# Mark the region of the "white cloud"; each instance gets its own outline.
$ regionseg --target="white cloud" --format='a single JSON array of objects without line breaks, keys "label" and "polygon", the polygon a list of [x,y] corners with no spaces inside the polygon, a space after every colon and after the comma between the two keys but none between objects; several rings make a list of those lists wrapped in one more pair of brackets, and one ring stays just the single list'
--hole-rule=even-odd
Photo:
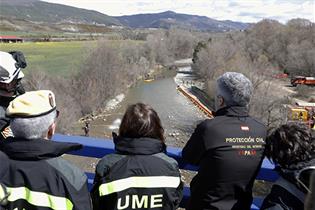
[{"label": "white cloud", "polygon": [[272,18],[284,23],[290,19],[299,17],[300,18],[305,18],[315,22],[315,5],[314,0],[45,0],[45,1],[69,5],[87,9],[95,10],[109,15],[116,16],[143,13],[154,13],[169,10],[181,13],[200,15],[222,20],[230,20],[248,22],[256,22],[264,18]]}]

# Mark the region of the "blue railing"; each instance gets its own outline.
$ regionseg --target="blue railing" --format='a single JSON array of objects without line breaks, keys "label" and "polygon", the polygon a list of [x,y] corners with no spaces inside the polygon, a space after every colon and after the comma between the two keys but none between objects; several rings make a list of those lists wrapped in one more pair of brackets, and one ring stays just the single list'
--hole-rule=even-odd
[{"label": "blue railing", "polygon": [[[101,158],[106,155],[114,152],[114,145],[112,141],[107,141],[103,139],[87,137],[77,136],[71,136],[56,134],[53,138],[54,141],[59,142],[68,142],[79,143],[83,145],[83,147],[81,150],[70,152],[69,154],[87,157]],[[274,170],[274,165],[266,159],[263,162],[261,169],[256,179],[259,180],[263,180],[273,182],[277,179],[278,175]],[[181,148],[172,147],[168,146],[167,149],[167,154],[171,157],[177,160],[180,168],[186,170],[196,171],[198,168],[195,166],[184,163],[181,157]],[[190,194],[189,187],[185,186],[184,191],[184,196],[181,205],[183,208],[189,198]],[[262,200],[261,198],[254,198],[254,200],[251,209],[254,210],[258,210],[261,204]],[[88,181],[89,189],[91,189],[93,183],[94,177],[94,173],[85,172],[88,177]]]}]

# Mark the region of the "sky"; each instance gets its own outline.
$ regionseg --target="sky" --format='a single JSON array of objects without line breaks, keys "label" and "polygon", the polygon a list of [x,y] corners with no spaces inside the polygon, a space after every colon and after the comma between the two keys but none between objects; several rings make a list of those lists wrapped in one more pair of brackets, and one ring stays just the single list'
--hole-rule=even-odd
[{"label": "sky", "polygon": [[220,20],[229,20],[245,22],[257,22],[266,18],[274,19],[284,23],[293,18],[304,18],[315,22],[315,0],[44,0],[48,2],[58,3],[86,9],[95,10],[111,16],[118,16],[145,13],[157,13],[170,10],[179,13],[198,15],[205,16]]}]

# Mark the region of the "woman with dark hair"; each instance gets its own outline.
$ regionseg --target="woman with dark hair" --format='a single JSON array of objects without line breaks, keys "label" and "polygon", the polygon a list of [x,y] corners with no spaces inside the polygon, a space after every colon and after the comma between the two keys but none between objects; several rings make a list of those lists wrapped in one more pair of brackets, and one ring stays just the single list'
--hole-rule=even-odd
[{"label": "woman with dark hair", "polygon": [[148,105],[140,103],[129,106],[124,115],[119,130],[119,135],[113,133],[113,137],[116,153],[104,156],[98,163],[96,169],[94,184],[91,194],[93,203],[94,210],[138,209],[148,209],[173,210],[178,207],[182,197],[182,184],[179,169],[176,161],[165,154],[166,150],[164,131],[159,118],[154,109]]},{"label": "woman with dark hair", "polygon": [[278,128],[267,138],[266,151],[266,155],[270,160],[276,164],[276,169],[280,176],[273,186],[269,195],[265,199],[262,205],[261,209],[265,210],[269,209],[276,210],[304,210],[304,205],[305,197],[308,192],[310,192],[309,183],[310,174],[315,170],[315,141],[312,137],[310,129],[302,124],[290,123],[292,124],[283,125]]}]

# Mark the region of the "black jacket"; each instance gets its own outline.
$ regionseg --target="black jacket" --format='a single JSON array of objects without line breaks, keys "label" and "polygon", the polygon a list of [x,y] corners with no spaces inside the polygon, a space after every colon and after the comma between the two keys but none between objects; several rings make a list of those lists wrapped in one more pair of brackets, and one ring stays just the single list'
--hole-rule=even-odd
[{"label": "black jacket", "polygon": [[131,139],[116,137],[114,139],[116,154],[111,154],[102,158],[97,165],[95,181],[92,191],[93,208],[96,210],[139,209],[174,210],[178,207],[182,197],[182,185],[181,178],[177,163],[175,160],[165,155],[165,144],[159,140],[147,138]]},{"label": "black jacket", "polygon": [[4,116],[7,108],[8,107],[10,102],[16,98],[16,97],[25,93],[24,87],[23,87],[21,83],[21,79],[18,80],[17,88],[15,91],[15,95],[14,97],[10,97],[0,96],[0,141],[4,140],[8,137],[13,137],[13,135],[9,125],[10,123],[10,119]]},{"label": "black jacket", "polygon": [[5,118],[5,113],[7,108],[9,104],[14,98],[12,97],[6,97],[0,96],[0,141],[5,140],[7,137],[12,136],[13,136],[11,130],[9,126],[10,122],[10,119],[6,117]]},{"label": "black jacket", "polygon": [[193,210],[208,209],[215,209],[226,210],[233,209],[245,210],[250,209],[252,201],[252,189],[254,180],[260,168],[263,158],[266,133],[266,127],[259,122],[248,116],[246,108],[240,107],[224,108],[218,111],[214,119],[206,120],[199,124],[183,149],[182,154],[184,160],[191,164],[199,165],[198,173],[193,179],[190,185],[191,197],[187,209]]},{"label": "black jacket", "polygon": [[6,141],[0,142],[0,150],[7,154],[9,157],[10,168],[1,181],[8,187],[10,194],[9,199],[9,204],[5,207],[8,209],[33,209],[44,210],[55,209],[59,210],[64,209],[87,210],[92,209],[87,186],[87,176],[79,169],[60,157],[60,156],[69,151],[80,149],[83,145],[70,143],[61,143],[40,139],[34,139],[30,140],[24,139],[11,138]]},{"label": "black jacket", "polygon": [[9,160],[7,156],[2,152],[0,150],[0,182],[2,181],[2,177],[4,177],[5,173],[8,171],[9,167]]},{"label": "black jacket", "polygon": [[[278,166],[276,169],[280,176],[280,177],[273,185],[270,193],[265,198],[261,207],[261,210],[304,210],[304,203],[307,191],[309,191],[304,187],[309,187],[309,182],[310,176],[315,169],[311,168],[315,166],[315,158],[311,159],[313,160],[298,163],[293,165],[285,169]],[[300,185],[302,181],[303,185]],[[303,170],[302,174],[300,172]]]},{"label": "black jacket", "polygon": [[2,179],[9,169],[9,160],[7,156],[3,153],[0,151],[0,210],[4,209],[1,206],[1,205],[5,205],[7,201],[7,197],[8,195],[7,191],[5,187],[2,183]]}]

